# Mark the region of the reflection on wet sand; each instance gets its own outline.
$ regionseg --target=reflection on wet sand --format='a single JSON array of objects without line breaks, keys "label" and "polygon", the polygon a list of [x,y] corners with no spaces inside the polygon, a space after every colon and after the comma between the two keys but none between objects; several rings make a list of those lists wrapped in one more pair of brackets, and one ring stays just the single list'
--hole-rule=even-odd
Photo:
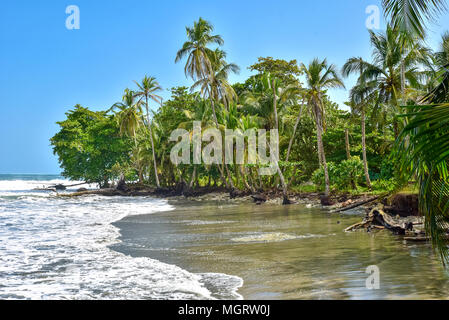
[{"label": "reflection on wet sand", "polygon": [[[248,204],[232,205],[209,203],[195,203],[180,200],[171,202],[177,210],[145,216],[129,217],[115,224],[121,228],[122,242],[113,249],[135,256],[148,256],[161,261],[177,265],[194,273],[217,272],[241,277],[245,282],[238,292],[247,299],[405,299],[447,298],[449,290],[449,275],[436,258],[428,244],[408,244],[388,232],[366,233],[343,233],[344,228],[360,220],[356,215],[330,214],[317,209],[309,209],[299,205],[285,206],[270,205],[256,206]],[[368,290],[364,284],[368,276],[365,269],[371,265],[377,265],[380,270],[380,290]]]}]

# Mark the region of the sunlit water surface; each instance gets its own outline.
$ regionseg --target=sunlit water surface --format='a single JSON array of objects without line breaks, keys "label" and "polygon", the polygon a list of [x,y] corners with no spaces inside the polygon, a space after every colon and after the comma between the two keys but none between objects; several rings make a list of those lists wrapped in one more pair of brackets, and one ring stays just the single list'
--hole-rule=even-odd
[{"label": "sunlit water surface", "polygon": [[149,198],[130,198],[118,197],[110,198],[95,196],[68,199],[55,197],[54,193],[32,190],[46,185],[60,183],[71,184],[58,177],[51,176],[1,175],[0,180],[0,299],[203,299],[224,298],[233,299],[242,297],[235,292],[242,283],[240,278],[219,273],[192,273],[175,265],[164,263],[150,257],[135,258],[113,250],[109,247],[118,242],[119,230],[112,223],[128,216],[166,212],[175,209],[167,201]]},{"label": "sunlit water surface", "polygon": [[[387,232],[369,233],[343,233],[344,228],[360,220],[360,215],[326,213],[318,209],[308,209],[300,205],[285,206],[223,203],[207,201],[163,200],[144,197],[131,198],[90,196],[79,198],[57,198],[54,193],[32,190],[53,183],[70,183],[55,176],[0,176],[0,299],[237,299],[241,298],[250,299],[414,299],[447,298],[449,290],[449,275],[434,256],[428,244],[405,242]],[[366,289],[366,267],[376,264],[380,271],[380,290]]]},{"label": "sunlit water surface", "polygon": [[[374,233],[359,232],[345,233],[344,228],[361,220],[360,214],[330,214],[318,209],[308,209],[301,205],[288,206],[243,204],[237,205],[212,202],[196,202],[181,200],[168,201],[176,210],[144,216],[130,216],[114,224],[121,229],[120,242],[113,246],[117,250],[136,257],[151,257],[164,262],[174,264],[195,273],[208,272],[230,274],[245,280],[238,292],[246,299],[446,299],[449,295],[449,275],[433,254],[430,245],[421,243],[408,243],[386,231]],[[380,288],[376,290],[367,289],[366,282],[368,277],[367,268],[375,264],[380,270]]]}]

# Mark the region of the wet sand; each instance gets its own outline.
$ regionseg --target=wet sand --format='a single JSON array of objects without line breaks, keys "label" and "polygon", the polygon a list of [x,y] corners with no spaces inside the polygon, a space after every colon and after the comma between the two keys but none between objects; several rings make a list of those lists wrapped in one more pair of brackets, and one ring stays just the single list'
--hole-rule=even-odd
[{"label": "wet sand", "polygon": [[[433,254],[429,243],[407,243],[386,231],[371,233],[360,232],[350,233],[343,232],[344,228],[360,220],[360,215],[342,214],[331,214],[316,208],[307,208],[302,205],[281,206],[277,205],[231,204],[227,202],[196,202],[185,200],[170,200],[171,204],[176,207],[175,211],[128,217],[114,224],[121,229],[121,243],[114,245],[113,249],[135,257],[148,257],[179,266],[193,273],[223,273],[241,277],[245,282],[238,292],[246,299],[446,299],[449,295],[449,275]],[[380,290],[370,290],[366,288],[366,268],[371,265],[379,266],[380,273]]]}]

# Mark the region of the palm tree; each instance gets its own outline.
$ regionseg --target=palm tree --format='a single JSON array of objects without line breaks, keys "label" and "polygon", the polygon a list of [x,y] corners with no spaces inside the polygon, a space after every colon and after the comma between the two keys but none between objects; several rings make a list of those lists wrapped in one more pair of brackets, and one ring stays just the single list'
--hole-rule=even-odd
[{"label": "palm tree", "polygon": [[139,182],[142,183],[143,181],[144,162],[139,155],[141,148],[138,142],[138,132],[142,126],[142,114],[141,101],[136,101],[135,96],[135,92],[127,88],[124,92],[121,102],[116,103],[107,111],[114,111],[117,122],[119,126],[120,134],[128,136],[133,139],[134,143],[130,153],[130,158],[134,168],[137,172],[139,178]]},{"label": "palm tree", "polygon": [[403,176],[402,185],[408,182],[411,177],[415,178],[419,187],[419,210],[425,217],[425,224],[426,232],[430,237],[434,248],[438,250],[443,263],[449,262],[449,249],[447,245],[447,232],[449,225],[449,173],[449,132],[448,128],[449,118],[449,70],[449,35],[444,33],[440,50],[435,55],[435,64],[437,69],[430,84],[431,90],[419,103],[430,103],[430,105],[417,104],[407,107],[407,114],[400,115],[409,121],[397,140],[395,147],[395,154],[398,160],[400,172]]},{"label": "palm tree", "polygon": [[308,105],[311,106],[314,115],[316,126],[319,163],[323,166],[325,179],[325,197],[328,197],[330,192],[330,186],[329,177],[322,137],[323,132],[324,116],[325,110],[322,95],[323,95],[323,91],[329,88],[344,88],[344,85],[337,72],[335,65],[331,64],[329,65],[325,59],[321,61],[317,57],[307,66],[301,63],[301,69],[306,76],[306,82],[307,86],[306,90],[308,99]]},{"label": "palm tree", "polygon": [[393,27],[398,28],[403,31],[415,34],[424,40],[425,34],[425,26],[426,20],[432,20],[439,14],[446,10],[446,0],[382,0],[382,4],[384,8],[385,15],[390,18],[391,24]]},{"label": "palm tree", "polygon": [[408,113],[403,116],[408,118],[408,123],[401,134],[396,145],[396,154],[400,168],[400,172],[403,176],[403,184],[409,181],[411,177],[416,177],[419,188],[419,205],[420,211],[425,217],[426,234],[430,235],[434,248],[438,249],[443,262],[449,262],[449,250],[446,236],[449,225],[449,153],[449,107],[449,103],[443,104],[409,106]]},{"label": "palm tree", "polygon": [[[211,119],[210,110],[208,105],[206,101],[197,96],[196,98],[196,102],[193,106],[193,110],[184,110],[184,113],[188,121],[180,123],[179,126],[180,128],[188,130],[190,134],[190,139],[193,140],[194,129],[193,126],[193,122],[196,121],[200,122],[200,126],[202,130],[204,130],[215,126],[214,122],[209,119]],[[189,185],[188,186],[190,190],[193,186],[194,182],[196,178],[198,164],[194,164],[193,171]]]},{"label": "palm tree", "polygon": [[153,100],[159,104],[162,104],[162,98],[154,93],[161,90],[162,90],[155,78],[146,76],[142,79],[141,83],[135,82],[138,87],[139,91],[135,92],[135,96],[145,101],[146,115],[147,124],[149,131],[152,150],[153,162],[156,184],[159,189],[160,185],[158,174],[157,162],[155,152],[153,135],[152,128],[152,124],[150,118],[149,100]]},{"label": "palm tree", "polygon": [[[192,78],[193,81],[201,81],[192,87],[193,88],[201,85],[203,91],[203,95],[208,96],[210,101],[216,128],[219,129],[219,124],[217,118],[217,114],[214,101],[216,91],[215,90],[217,82],[215,78],[215,74],[222,65],[220,65],[221,61],[216,55],[217,52],[207,47],[212,44],[223,45],[224,42],[220,35],[212,35],[214,28],[209,22],[199,17],[198,22],[194,22],[194,28],[186,27],[188,41],[185,42],[182,47],[177,53],[175,61],[176,63],[188,56],[184,71],[186,76]],[[233,183],[226,164],[223,159],[223,166],[226,170],[231,187],[233,190]],[[227,186],[229,184],[224,177],[222,169],[218,165],[222,179]],[[227,73],[223,74],[227,77]],[[228,69],[234,69],[232,67]]]},{"label": "palm tree", "polygon": [[196,80],[208,77],[212,72],[211,56],[213,56],[213,51],[207,47],[212,44],[222,45],[224,42],[220,35],[211,35],[214,29],[212,25],[208,21],[204,20],[200,17],[198,21],[194,23],[194,28],[186,27],[186,31],[188,40],[184,43],[182,47],[177,53],[175,61],[176,63],[183,59],[186,56],[188,56],[184,71],[186,76]]},{"label": "palm tree", "polygon": [[297,103],[297,98],[301,91],[301,89],[293,84],[286,87],[280,87],[280,81],[268,74],[263,74],[262,76],[256,79],[252,90],[243,92],[241,95],[240,99],[243,106],[242,110],[247,113],[258,117],[261,123],[266,130],[269,130],[275,128],[279,129],[282,124],[279,121],[288,105],[293,105]]},{"label": "palm tree", "polygon": [[123,101],[113,105],[110,110],[119,109],[120,111],[116,113],[121,135],[125,134],[131,137],[136,141],[136,133],[141,125],[142,112],[141,103],[140,101],[135,102],[135,92],[126,88],[122,100]]},{"label": "palm tree", "polygon": [[[421,44],[417,41],[412,44],[408,43],[408,49],[404,51],[404,38],[398,30],[388,26],[385,34],[370,32],[370,39],[373,50],[373,63],[366,62],[362,59],[358,58],[348,64],[346,71],[349,73],[356,72],[360,73],[361,84],[370,84],[372,87],[374,81],[377,87],[378,97],[373,110],[375,114],[379,114],[382,108],[384,114],[389,111],[395,116],[401,111],[400,104],[406,97],[407,90],[417,89],[421,88],[420,79],[424,73],[419,70],[419,65],[425,62],[428,54],[428,50],[424,49]],[[393,128],[396,138],[399,133],[398,123],[396,117],[393,118]]]},{"label": "palm tree", "polygon": [[290,155],[297,129],[301,119],[303,111],[304,103],[306,99],[305,94],[303,91],[300,106],[300,108],[295,124],[293,128],[293,132],[290,139],[287,151],[286,160],[284,161],[288,162],[289,160]]},{"label": "palm tree", "polygon": [[439,51],[435,53],[434,58],[434,62],[436,69],[432,66],[431,79],[429,83],[431,88],[430,92],[422,99],[422,102],[433,103],[443,103],[449,100],[449,31],[443,34],[441,43]]},{"label": "palm tree", "polygon": [[[284,111],[287,105],[295,104],[297,101],[297,97],[301,89],[296,85],[290,85],[284,88],[279,84],[281,84],[280,80],[268,74],[264,74],[256,80],[253,90],[242,94],[242,101],[244,105],[243,111],[259,117],[267,130],[274,129],[279,130],[279,113]],[[273,161],[282,186],[284,199],[284,204],[289,203],[288,196],[287,184],[281,169],[280,169],[278,161]]]},{"label": "palm tree", "polygon": [[199,88],[203,96],[209,97],[211,101],[213,100],[217,101],[221,100],[226,109],[229,110],[229,104],[233,102],[238,98],[232,86],[229,84],[228,79],[230,73],[239,73],[240,69],[235,63],[227,63],[225,59],[226,57],[226,52],[217,48],[216,50],[210,53],[211,65],[211,73],[206,77],[200,79],[193,84],[192,90]]},{"label": "palm tree", "polygon": [[371,189],[371,183],[369,175],[368,165],[366,151],[366,126],[365,124],[366,120],[365,111],[369,97],[372,96],[375,89],[373,81],[369,83],[366,82],[363,76],[368,66],[366,62],[361,57],[352,57],[346,62],[342,69],[343,76],[348,77],[352,73],[358,73],[359,77],[357,85],[350,91],[350,98],[353,109],[360,111],[362,138],[362,151],[364,170],[367,187]]}]

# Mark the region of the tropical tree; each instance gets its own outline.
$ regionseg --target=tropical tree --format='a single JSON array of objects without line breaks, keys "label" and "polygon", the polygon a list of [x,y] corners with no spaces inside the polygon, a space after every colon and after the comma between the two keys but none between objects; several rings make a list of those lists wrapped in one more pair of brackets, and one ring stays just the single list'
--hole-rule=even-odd
[{"label": "tropical tree", "polygon": [[[275,129],[279,131],[280,127],[279,114],[281,114],[287,109],[286,107],[293,104],[297,104],[298,99],[301,89],[297,84],[294,84],[283,87],[281,80],[274,77],[270,74],[263,74],[260,78],[256,78],[252,91],[243,92],[241,100],[243,107],[243,111],[259,118],[261,123],[263,123],[266,130]],[[275,165],[283,189],[284,203],[288,203],[287,194],[287,184],[281,169],[277,160]]]},{"label": "tropical tree", "polygon": [[300,109],[293,128],[293,132],[290,138],[289,144],[288,146],[287,153],[285,161],[288,162],[292,148],[293,142],[298,128],[299,122],[300,124],[301,118],[303,113],[304,103],[306,99],[306,95],[304,90],[300,90],[301,100],[300,105]]},{"label": "tropical tree", "polygon": [[329,88],[344,88],[344,85],[337,72],[336,66],[332,64],[328,64],[326,59],[320,61],[317,57],[307,66],[301,63],[301,68],[306,77],[306,88],[308,104],[311,108],[315,119],[317,139],[319,163],[323,166],[325,181],[325,196],[328,197],[330,192],[330,187],[329,176],[323,144],[324,116],[325,111],[322,97],[325,90]]},{"label": "tropical tree", "polygon": [[135,140],[136,140],[137,131],[140,127],[142,123],[142,114],[141,101],[136,101],[135,96],[135,92],[129,89],[125,89],[124,96],[123,94],[122,102],[119,102],[113,105],[110,110],[118,109],[120,112],[116,112],[116,116],[119,126],[121,135],[127,135]]},{"label": "tropical tree", "polygon": [[213,55],[213,50],[207,47],[212,44],[223,45],[224,42],[220,35],[212,35],[214,28],[209,22],[200,17],[198,21],[194,23],[194,27],[186,27],[186,31],[188,40],[183,45],[181,49],[177,53],[175,61],[176,63],[180,61],[185,57],[188,56],[184,71],[187,77],[191,77],[194,81],[200,79],[207,77],[213,72],[211,58]]},{"label": "tropical tree", "polygon": [[385,15],[389,18],[392,26],[404,32],[412,33],[423,39],[425,36],[426,20],[432,20],[439,14],[446,10],[446,0],[382,0]]},{"label": "tropical tree", "polygon": [[[359,58],[348,62],[345,72],[349,74],[353,72],[359,73],[359,82],[370,87],[377,86],[377,100],[374,106],[374,114],[380,115],[389,113],[393,115],[393,128],[396,138],[399,133],[399,129],[396,117],[401,111],[400,105],[405,103],[406,95],[407,91],[418,89],[422,89],[421,80],[423,73],[419,70],[419,66],[426,62],[428,52],[418,41],[407,44],[408,50],[404,49],[405,41],[399,30],[388,26],[385,33],[375,33],[370,30],[370,39],[373,50],[373,62],[371,63]],[[380,117],[380,126],[384,125]]]},{"label": "tropical tree", "polygon": [[53,148],[53,152],[58,156],[60,165],[63,170],[62,175],[73,180],[81,180],[91,183],[97,183],[103,188],[109,187],[109,182],[115,178],[114,174],[112,170],[115,165],[125,166],[127,162],[130,148],[130,143],[129,139],[120,135],[119,128],[116,120],[113,115],[109,115],[104,111],[95,112],[76,104],[73,110],[66,113],[67,119],[57,123],[61,130],[53,136],[50,141]]},{"label": "tropical tree", "polygon": [[430,89],[428,93],[423,97],[422,102],[427,103],[442,103],[449,100],[449,32],[443,33],[442,39],[439,50],[434,55],[434,66],[432,66],[431,74],[429,83]]},{"label": "tropical tree", "polygon": [[[351,107],[353,111],[359,111],[361,119],[362,143],[362,151],[364,170],[365,178],[367,186],[371,189],[371,182],[369,174],[366,150],[366,116],[365,111],[368,106],[370,101],[373,102],[376,91],[376,85],[375,81],[367,82],[365,81],[364,74],[368,67],[367,63],[360,57],[353,57],[348,60],[343,67],[342,72],[343,76],[347,77],[352,73],[357,73],[359,76],[357,83],[351,90],[350,95]],[[349,151],[348,153],[348,158],[350,158]]]},{"label": "tropical tree", "polygon": [[203,96],[208,97],[212,103],[215,101],[221,101],[227,110],[229,110],[229,104],[237,100],[237,96],[232,86],[229,84],[228,79],[230,73],[238,73],[240,69],[235,63],[227,63],[225,59],[226,55],[225,51],[217,48],[210,57],[211,61],[211,73],[207,76],[200,79],[192,85],[192,90],[199,88]]},{"label": "tropical tree", "polygon": [[[219,126],[217,118],[217,113],[215,107],[215,101],[217,85],[221,82],[215,78],[215,74],[224,64],[220,58],[215,54],[219,52],[207,47],[214,44],[222,46],[224,42],[220,35],[211,35],[214,29],[212,25],[206,20],[199,18],[192,28],[186,26],[187,37],[188,39],[177,53],[175,62],[178,62],[188,55],[185,67],[185,75],[195,81],[201,81],[192,87],[193,89],[201,85],[203,96],[207,96],[211,102],[211,106],[216,127],[218,130]],[[223,166],[226,170],[231,188],[233,188],[233,183],[227,167],[224,163],[223,157]],[[218,165],[223,182],[228,185],[223,173],[223,169]],[[222,79],[224,80],[228,73],[224,72]],[[231,70],[231,68],[225,70]]]},{"label": "tropical tree", "polygon": [[162,104],[162,98],[155,93],[156,92],[162,90],[159,84],[154,77],[145,76],[142,80],[141,83],[135,82],[138,87],[138,91],[135,92],[135,97],[141,98],[140,101],[144,101],[146,110],[146,119],[147,125],[149,132],[152,150],[153,162],[156,184],[159,189],[160,185],[158,174],[155,146],[154,145],[154,140],[150,115],[149,100],[152,100],[159,104]]},{"label": "tropical tree", "polygon": [[395,154],[398,160],[400,172],[403,178],[403,184],[407,183],[411,178],[416,177],[419,188],[419,203],[420,211],[425,217],[426,233],[431,237],[434,248],[438,249],[443,262],[449,262],[449,253],[446,236],[449,225],[449,137],[449,103],[432,105],[416,105],[408,107],[408,113],[403,116],[408,118],[408,123],[399,137]]},{"label": "tropical tree", "polygon": [[395,154],[399,164],[398,168],[402,178],[401,185],[405,184],[412,178],[417,181],[419,188],[419,210],[425,217],[425,223],[426,233],[430,236],[433,246],[438,251],[443,262],[449,262],[449,252],[446,235],[449,227],[449,166],[449,133],[448,129],[449,117],[449,86],[449,73],[447,69],[449,65],[449,34],[443,34],[440,51],[435,54],[434,61],[436,69],[430,82],[430,92],[421,99],[420,104],[415,104],[407,107],[407,112],[402,115],[408,123],[403,130],[396,143]]}]

